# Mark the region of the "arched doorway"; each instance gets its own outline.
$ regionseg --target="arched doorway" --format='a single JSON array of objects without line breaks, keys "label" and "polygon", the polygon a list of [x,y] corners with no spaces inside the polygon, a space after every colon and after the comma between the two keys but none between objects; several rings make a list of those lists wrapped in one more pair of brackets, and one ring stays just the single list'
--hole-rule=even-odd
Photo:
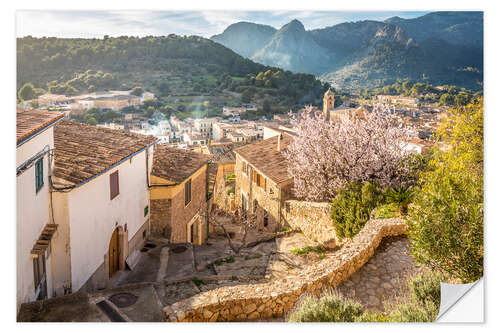
[{"label": "arched doorway", "polygon": [[109,278],[111,278],[119,269],[119,235],[119,228],[116,228],[113,233],[110,240],[108,253],[109,265]]}]

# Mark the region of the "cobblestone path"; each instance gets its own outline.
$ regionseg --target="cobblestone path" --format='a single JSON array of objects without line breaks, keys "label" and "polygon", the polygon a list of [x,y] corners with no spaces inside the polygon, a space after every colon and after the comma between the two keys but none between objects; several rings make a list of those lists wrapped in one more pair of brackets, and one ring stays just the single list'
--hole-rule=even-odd
[{"label": "cobblestone path", "polygon": [[369,310],[375,310],[384,311],[384,302],[389,303],[393,301],[395,297],[402,296],[406,291],[407,279],[419,270],[414,260],[409,253],[409,240],[404,236],[398,236],[385,238],[377,249],[375,255],[360,269],[339,285],[338,291],[345,296],[361,303]]}]

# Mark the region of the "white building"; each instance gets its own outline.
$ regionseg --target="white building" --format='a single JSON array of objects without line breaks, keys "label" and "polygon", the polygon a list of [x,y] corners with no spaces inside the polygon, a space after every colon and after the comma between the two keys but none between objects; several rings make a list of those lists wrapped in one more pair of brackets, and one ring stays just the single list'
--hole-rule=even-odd
[{"label": "white building", "polygon": [[55,261],[53,291],[57,296],[80,290],[90,291],[110,286],[118,271],[124,269],[127,257],[142,247],[149,232],[149,192],[148,181],[153,159],[153,150],[157,139],[151,136],[145,136],[124,131],[89,126],[72,122],[62,121],[54,129],[55,159],[53,177],[53,195],[54,219],[59,229],[53,240],[52,255]]},{"label": "white building", "polygon": [[16,251],[17,311],[21,303],[52,297],[53,281],[53,274],[52,270],[54,261],[51,251],[51,242],[53,235],[57,235],[57,225],[54,225],[50,212],[49,181],[48,177],[51,163],[49,156],[52,152],[54,147],[54,136],[53,126],[64,117],[61,113],[36,110],[18,110],[17,114],[16,157],[16,181],[17,191],[16,210],[17,214],[16,235]]}]

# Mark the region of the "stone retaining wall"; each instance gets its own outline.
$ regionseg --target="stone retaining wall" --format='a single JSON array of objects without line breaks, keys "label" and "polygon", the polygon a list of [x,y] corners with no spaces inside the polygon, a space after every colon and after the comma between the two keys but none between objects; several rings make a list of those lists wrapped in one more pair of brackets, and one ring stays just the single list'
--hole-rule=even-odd
[{"label": "stone retaining wall", "polygon": [[291,200],[285,201],[284,217],[286,221],[292,228],[301,230],[305,236],[312,240],[320,243],[329,248],[334,248],[338,243],[338,241],[333,223],[330,217],[330,204],[327,202],[314,202]]},{"label": "stone retaining wall", "polygon": [[361,267],[371,258],[383,237],[399,235],[405,233],[407,228],[403,220],[394,218],[381,220],[370,220],[354,239],[332,255],[302,271],[296,275],[264,283],[223,287],[198,294],[192,297],[180,301],[164,308],[163,313],[165,321],[195,321],[199,322],[214,321],[230,321],[273,317],[282,315],[291,309],[302,294],[307,293],[318,295],[325,289],[337,286]]}]

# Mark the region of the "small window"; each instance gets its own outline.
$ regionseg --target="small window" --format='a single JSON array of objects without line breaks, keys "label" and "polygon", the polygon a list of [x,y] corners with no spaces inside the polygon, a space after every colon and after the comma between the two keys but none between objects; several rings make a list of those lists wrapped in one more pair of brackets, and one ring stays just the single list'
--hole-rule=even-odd
[{"label": "small window", "polygon": [[117,196],[119,195],[119,175],[118,170],[110,174],[110,200],[112,200]]},{"label": "small window", "polygon": [[264,227],[267,227],[268,225],[268,217],[267,212],[264,217],[263,222]]},{"label": "small window", "polygon": [[37,192],[42,188],[44,184],[43,169],[43,157],[37,161],[35,165],[35,174],[36,192]]},{"label": "small window", "polygon": [[149,210],[149,206],[147,206],[149,205],[145,206],[144,211],[144,216],[145,218],[148,214]]},{"label": "small window", "polygon": [[191,179],[189,179],[185,184],[185,203],[186,207],[190,202],[191,200]]}]

